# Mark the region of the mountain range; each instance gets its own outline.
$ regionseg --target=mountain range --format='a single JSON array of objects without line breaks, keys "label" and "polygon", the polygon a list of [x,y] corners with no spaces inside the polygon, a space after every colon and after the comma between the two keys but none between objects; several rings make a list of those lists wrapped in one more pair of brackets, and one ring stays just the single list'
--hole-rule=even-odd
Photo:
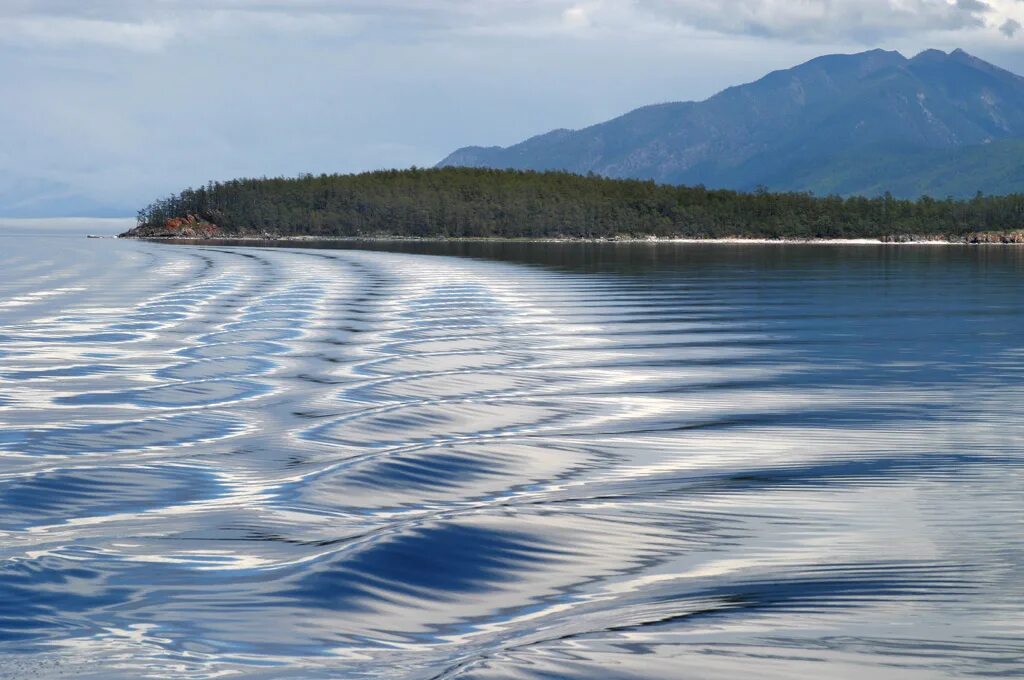
[{"label": "mountain range", "polygon": [[808,191],[818,194],[921,196],[972,196],[979,191],[991,194],[1024,192],[1024,79],[958,49],[949,53],[929,49],[909,59],[896,51],[874,50],[856,54],[823,56],[793,68],[771,73],[756,82],[729,88],[702,102],[674,102],[643,107],[609,121],[578,130],[557,129],[509,147],[466,147],[453,152],[438,165],[565,171],[739,190]]}]

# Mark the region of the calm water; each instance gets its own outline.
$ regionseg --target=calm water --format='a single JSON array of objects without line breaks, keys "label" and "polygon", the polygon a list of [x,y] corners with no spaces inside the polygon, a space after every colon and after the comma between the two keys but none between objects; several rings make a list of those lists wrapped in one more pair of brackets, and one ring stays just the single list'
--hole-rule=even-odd
[{"label": "calm water", "polygon": [[158,678],[175,677],[459,679],[536,678],[870,678],[1021,677],[1024,667],[1024,248],[497,244],[403,247],[408,252],[169,245],[70,238],[0,236],[0,677]]}]

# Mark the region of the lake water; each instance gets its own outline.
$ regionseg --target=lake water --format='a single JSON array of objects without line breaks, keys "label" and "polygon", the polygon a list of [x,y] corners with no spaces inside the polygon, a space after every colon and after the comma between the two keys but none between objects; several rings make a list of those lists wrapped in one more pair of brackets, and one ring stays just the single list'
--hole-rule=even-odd
[{"label": "lake water", "polygon": [[171,677],[460,679],[535,678],[872,678],[1021,677],[1024,663],[1024,250],[1010,247],[464,244],[295,249],[0,236],[0,677],[136,678]]}]

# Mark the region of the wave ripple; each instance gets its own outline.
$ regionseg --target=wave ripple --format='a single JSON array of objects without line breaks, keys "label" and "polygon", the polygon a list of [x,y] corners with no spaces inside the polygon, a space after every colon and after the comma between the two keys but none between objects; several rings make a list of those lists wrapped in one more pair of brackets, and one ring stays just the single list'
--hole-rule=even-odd
[{"label": "wave ripple", "polygon": [[1024,676],[1024,533],[1024,432],[1021,394],[1024,256],[1013,250],[546,244],[408,245],[390,253],[350,247],[300,249],[78,242],[55,238],[4,238],[0,270],[0,677],[507,678],[922,678]]}]

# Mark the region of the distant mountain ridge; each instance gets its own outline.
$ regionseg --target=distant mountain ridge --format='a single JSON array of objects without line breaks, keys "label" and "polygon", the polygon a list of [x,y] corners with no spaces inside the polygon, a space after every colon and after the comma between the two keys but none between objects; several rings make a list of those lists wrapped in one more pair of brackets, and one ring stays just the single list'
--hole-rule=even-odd
[{"label": "distant mountain ridge", "polygon": [[588,172],[615,178],[651,179],[663,183],[749,190],[762,186],[779,191],[812,191],[819,194],[876,195],[889,191],[898,196],[971,196],[977,192],[1006,193],[1024,190],[1024,79],[958,49],[948,53],[929,49],[909,59],[898,52],[878,50],[849,55],[827,55],[787,70],[772,72],[756,82],[729,88],[702,102],[676,102],[643,107],[609,121],[578,130],[554,130],[509,147],[467,147],[453,152],[438,165]]}]

